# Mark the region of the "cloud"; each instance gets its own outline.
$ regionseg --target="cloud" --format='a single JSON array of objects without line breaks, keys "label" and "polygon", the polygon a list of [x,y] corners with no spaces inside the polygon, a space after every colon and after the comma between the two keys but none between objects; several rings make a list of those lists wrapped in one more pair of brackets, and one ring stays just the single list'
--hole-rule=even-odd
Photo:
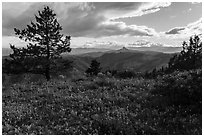
[{"label": "cloud", "polygon": [[180,31],[186,29],[183,27],[178,27],[174,28],[164,33],[167,34],[179,34]]},{"label": "cloud", "polygon": [[[156,35],[156,31],[154,29],[146,27],[146,26],[127,25],[123,22],[107,22],[109,21],[102,23],[98,25],[98,27],[96,31],[98,31],[98,33],[97,34],[93,33],[91,33],[87,36],[97,37],[108,36],[118,36],[122,35],[131,36],[151,36]],[[84,35],[86,35],[85,33]]]},{"label": "cloud", "polygon": [[29,43],[27,43],[24,41],[15,36],[3,36],[2,39],[2,48],[8,48],[10,44],[12,44],[18,47],[24,47]]},{"label": "cloud", "polygon": [[[132,25],[128,25],[123,22],[114,21],[115,18],[139,16],[159,11],[161,8],[169,6],[172,3],[151,3],[129,2],[114,2],[102,3],[98,2],[94,3],[78,3],[72,2],[74,3],[3,3],[2,21],[3,31],[2,29],[3,35],[10,35],[14,34],[13,32],[13,28],[17,28],[22,29],[34,19],[34,14],[37,14],[37,10],[42,10],[44,5],[48,5],[53,8],[57,15],[59,21],[63,28],[63,33],[70,35],[74,37],[93,37],[98,38],[96,37],[116,36],[120,35],[133,36],[154,36],[158,33],[152,28],[145,26]],[[17,8],[11,8],[15,6]]]},{"label": "cloud", "polygon": [[2,34],[5,35],[9,35],[14,34],[14,30],[12,29],[17,28],[22,29],[27,26],[26,25],[30,24],[31,21],[34,20],[34,15],[38,13],[36,12],[44,7],[42,6],[46,3],[40,3],[36,4],[28,2],[20,2],[8,3],[4,2],[2,5]]},{"label": "cloud", "polygon": [[188,24],[185,29],[180,32],[183,34],[188,34],[188,33],[193,35],[196,34],[201,34],[202,32],[202,19],[201,17],[198,21]]},{"label": "cloud", "polygon": [[[151,2],[153,3],[147,2],[143,2],[145,3],[140,2],[134,3],[132,2],[128,3],[124,2],[120,3],[120,1],[118,4],[114,4],[114,2],[110,7],[115,9],[114,11],[111,9],[106,9],[106,10],[108,14],[107,16],[113,20],[116,19],[121,18],[134,17],[141,16],[146,14],[150,14],[158,11],[162,8],[170,6],[172,4],[169,2]],[[111,11],[111,15],[110,13]]]},{"label": "cloud", "polygon": [[176,46],[165,44],[157,42],[158,43],[143,39],[141,39],[130,43],[131,42],[123,43],[125,42],[107,41],[101,41],[97,40],[91,41],[86,42],[82,47],[85,48],[97,48],[114,49],[119,49],[123,47],[136,48],[144,47],[145,48],[159,48],[172,47],[176,47]]},{"label": "cloud", "polygon": [[177,27],[173,28],[166,32],[162,33],[161,34],[161,35],[171,38],[187,38],[192,36],[193,35],[197,35],[202,34],[202,18],[200,18],[200,19],[194,22],[182,27]]},{"label": "cloud", "polygon": [[150,47],[151,42],[146,40],[138,40],[132,43],[129,43],[128,46],[131,47]]},{"label": "cloud", "polygon": [[203,2],[201,2],[190,2],[193,4],[199,4]]},{"label": "cloud", "polygon": [[94,40],[96,41],[90,41],[85,43],[82,47],[87,48],[97,48],[112,49],[116,49],[124,47],[125,45],[126,44],[114,41],[98,41]]},{"label": "cloud", "polygon": [[138,40],[132,43],[130,43],[129,42],[128,47],[150,47],[148,48],[152,47],[154,48],[169,47],[176,47],[172,45],[163,44],[161,43],[157,43],[146,40]]},{"label": "cloud", "polygon": [[134,13],[135,15],[132,16],[141,16],[147,14],[153,13],[158,11],[162,9],[161,8],[167,7],[171,5],[171,2],[156,2],[152,3],[144,3],[143,6],[140,7],[139,10]]}]

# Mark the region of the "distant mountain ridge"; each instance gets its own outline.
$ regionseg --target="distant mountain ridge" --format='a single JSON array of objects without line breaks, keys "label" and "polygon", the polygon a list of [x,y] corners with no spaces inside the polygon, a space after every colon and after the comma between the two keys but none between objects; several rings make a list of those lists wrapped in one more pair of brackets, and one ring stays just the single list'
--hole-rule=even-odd
[{"label": "distant mountain ridge", "polygon": [[[169,60],[173,55],[173,54],[159,52],[153,51],[145,51],[131,50],[127,48],[123,47],[122,49],[117,50],[113,50],[105,52],[94,52],[77,55],[71,56],[72,55],[66,56],[63,57],[69,59],[74,59],[74,61],[78,69],[83,70],[85,71],[89,66],[92,59],[95,59],[102,64],[101,65],[103,71],[108,70],[130,70],[138,72],[141,72],[150,71],[155,68],[159,68],[168,64]],[[79,65],[79,64],[87,64],[82,66],[84,67],[82,68],[78,67],[83,65]]]},{"label": "distant mountain ridge", "polygon": [[108,70],[131,70],[137,72],[141,72],[150,71],[155,68],[159,68],[167,65],[169,60],[173,55],[173,54],[164,53],[160,52],[152,51],[144,51],[132,50],[125,47],[122,48],[118,50],[111,50],[103,49],[100,51],[95,50],[97,49],[88,49],[88,51],[84,49],[79,49],[80,52],[77,52],[78,49],[74,49],[72,50],[78,53],[74,54],[70,54],[70,53],[62,55],[64,59],[70,60],[73,61],[73,65],[75,69],[81,72],[84,72],[89,66],[91,62],[91,60],[95,59],[101,63],[101,66],[103,71]]},{"label": "distant mountain ridge", "polygon": [[[180,47],[124,47],[120,49],[114,49],[116,50],[104,48],[72,48],[72,51],[69,53],[68,54],[73,55],[77,55],[88,56],[92,55],[93,57],[97,57],[103,55],[103,53],[108,52],[136,52],[140,51],[147,52],[156,52],[171,53],[175,53],[181,51],[182,48]],[[10,54],[13,51],[9,48],[2,48],[2,56],[6,56]],[[68,53],[64,53],[66,54]]]},{"label": "distant mountain ridge", "polygon": [[[69,53],[63,53],[65,54],[74,55],[78,55],[90,53],[99,52],[105,52],[110,51],[110,49],[106,49],[100,48],[102,49],[98,48],[72,48],[71,52]],[[11,52],[12,54],[12,49],[8,48],[2,48],[2,56],[8,56]]]}]

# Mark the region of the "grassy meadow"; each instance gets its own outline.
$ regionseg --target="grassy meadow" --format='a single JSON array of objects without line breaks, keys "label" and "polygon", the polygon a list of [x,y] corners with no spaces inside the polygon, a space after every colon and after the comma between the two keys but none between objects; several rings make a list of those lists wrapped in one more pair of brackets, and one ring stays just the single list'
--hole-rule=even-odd
[{"label": "grassy meadow", "polygon": [[202,73],[200,69],[195,71],[175,72],[170,75],[167,74],[153,79],[149,79],[141,77],[129,78],[123,79],[110,76],[80,77],[67,78],[59,80],[60,79],[53,79],[48,82],[43,80],[34,82],[27,81],[23,81],[15,84],[4,86],[2,93],[3,98],[2,103],[3,110],[2,127],[3,134],[19,134],[42,134],[46,135],[59,134],[70,134],[74,135],[81,134],[101,135],[136,134],[142,135],[157,134],[202,134],[202,84]]}]

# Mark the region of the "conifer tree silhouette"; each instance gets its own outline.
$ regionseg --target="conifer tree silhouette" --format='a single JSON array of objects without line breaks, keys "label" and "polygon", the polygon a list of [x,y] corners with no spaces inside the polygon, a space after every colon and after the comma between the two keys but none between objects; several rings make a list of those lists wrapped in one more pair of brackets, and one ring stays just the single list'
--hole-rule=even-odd
[{"label": "conifer tree silhouette", "polygon": [[93,60],[92,61],[90,66],[86,71],[86,73],[90,75],[97,75],[101,70],[100,65],[99,61],[98,63],[95,59]]},{"label": "conifer tree silhouette", "polygon": [[200,69],[202,66],[202,42],[199,36],[198,35],[194,35],[196,36],[190,38],[188,43],[184,41],[183,43],[182,52],[181,50],[180,54],[173,56],[170,60],[168,64],[169,65],[168,70],[168,71],[181,70],[185,70]]},{"label": "conifer tree silhouette", "polygon": [[14,27],[15,34],[21,39],[29,43],[25,49],[25,47],[21,48],[16,48],[14,45],[10,44],[10,47],[13,51],[13,53],[9,55],[11,59],[5,61],[6,68],[7,72],[12,73],[26,73],[24,72],[43,74],[49,82],[50,78],[50,72],[54,65],[54,60],[60,58],[60,54],[64,52],[71,52],[70,43],[71,36],[65,36],[65,37],[59,32],[62,30],[62,26],[59,24],[55,14],[53,10],[46,6],[42,11],[38,11],[39,16],[35,15],[35,22],[31,21],[31,25],[27,25],[26,29],[20,30]]}]

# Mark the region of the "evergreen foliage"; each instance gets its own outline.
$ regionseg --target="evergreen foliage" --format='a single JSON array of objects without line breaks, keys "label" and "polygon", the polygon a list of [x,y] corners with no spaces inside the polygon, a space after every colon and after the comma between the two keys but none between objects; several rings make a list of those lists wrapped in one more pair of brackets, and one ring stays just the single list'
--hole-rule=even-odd
[{"label": "evergreen foliage", "polygon": [[188,43],[184,41],[182,51],[178,54],[176,54],[169,60],[168,65],[169,66],[165,67],[164,66],[158,69],[154,68],[151,72],[145,72],[144,77],[149,78],[155,78],[159,76],[160,75],[170,74],[176,71],[183,71],[188,70],[186,71],[201,69],[202,67],[202,43],[201,39],[199,35],[195,35],[189,39],[189,43]]},{"label": "evergreen foliage", "polygon": [[173,56],[170,60],[168,66],[169,64],[168,71],[170,71],[171,72],[177,70],[181,71],[185,70],[200,69],[202,66],[202,42],[200,38],[200,37],[195,35],[195,36],[190,38],[189,43],[188,43],[184,41],[183,44],[183,48],[180,54]]},{"label": "evergreen foliage", "polygon": [[100,63],[98,62],[94,59],[95,60],[92,60],[90,67],[86,70],[86,74],[93,76],[93,75],[97,75],[101,70]]},{"label": "evergreen foliage", "polygon": [[50,9],[47,5],[42,11],[38,11],[39,16],[35,15],[36,22],[31,22],[31,25],[27,25],[26,29],[21,30],[14,28],[15,34],[19,36],[19,38],[29,43],[27,46],[27,48],[23,47],[24,48],[18,48],[11,44],[10,43],[10,47],[13,51],[13,53],[9,55],[11,59],[5,61],[5,65],[7,73],[34,73],[41,74],[45,75],[47,80],[50,80],[50,74],[52,69],[55,68],[56,64],[54,62],[55,59],[59,59],[60,58],[60,54],[64,52],[69,52],[71,51],[70,44],[70,36],[65,36],[65,37],[59,32],[63,29],[62,28],[58,22],[56,15],[52,9]]}]

